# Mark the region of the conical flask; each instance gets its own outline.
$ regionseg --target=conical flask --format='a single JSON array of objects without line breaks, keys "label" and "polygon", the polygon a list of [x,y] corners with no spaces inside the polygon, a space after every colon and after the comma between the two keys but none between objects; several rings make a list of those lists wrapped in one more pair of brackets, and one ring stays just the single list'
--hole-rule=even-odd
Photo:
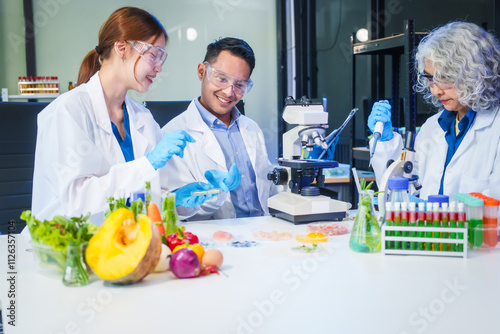
[{"label": "conical flask", "polygon": [[350,239],[350,245],[351,249],[357,252],[370,253],[380,252],[381,248],[381,234],[379,225],[375,216],[374,217],[373,200],[374,190],[361,190],[359,194],[359,198],[358,211],[355,220]]}]

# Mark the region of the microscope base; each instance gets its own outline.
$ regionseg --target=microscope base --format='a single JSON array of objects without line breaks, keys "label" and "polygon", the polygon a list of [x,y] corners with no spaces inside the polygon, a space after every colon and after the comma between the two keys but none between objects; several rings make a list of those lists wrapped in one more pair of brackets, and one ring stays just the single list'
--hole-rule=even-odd
[{"label": "microscope base", "polygon": [[297,224],[328,220],[341,220],[346,217],[347,213],[351,206],[350,203],[334,200],[326,196],[303,196],[288,192],[282,192],[268,199],[268,205],[270,214],[276,217],[284,219]]}]

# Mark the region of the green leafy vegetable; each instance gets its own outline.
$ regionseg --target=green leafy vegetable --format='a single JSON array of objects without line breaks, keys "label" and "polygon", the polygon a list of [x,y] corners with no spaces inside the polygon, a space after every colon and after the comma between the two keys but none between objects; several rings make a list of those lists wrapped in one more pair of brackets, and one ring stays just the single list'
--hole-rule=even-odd
[{"label": "green leafy vegetable", "polygon": [[39,221],[32,215],[30,210],[27,210],[21,213],[21,219],[26,221],[32,240],[39,243],[51,246],[57,251],[65,252],[67,247],[70,243],[70,241],[77,246],[89,241],[92,236],[96,232],[98,227],[88,221],[90,214],[84,216],[76,217],[69,219],[62,216],[54,216],[52,220]]},{"label": "green leafy vegetable", "polygon": [[[88,221],[90,214],[69,219],[62,216],[54,216],[52,220],[46,220],[42,221],[38,220],[32,215],[30,209],[21,213],[21,219],[26,221],[33,242],[42,246],[33,247],[35,252],[40,260],[42,266],[46,267],[55,266],[60,270],[64,270],[66,263],[68,246],[75,246],[79,247],[90,240],[93,235],[97,231],[98,227]],[[43,250],[44,245],[49,247],[53,250]]]},{"label": "green leafy vegetable", "polygon": [[305,245],[302,245],[294,248],[294,250],[300,251],[308,253],[313,252],[317,250],[318,246],[317,244],[313,243],[310,247]]},{"label": "green leafy vegetable", "polygon": [[367,185],[366,186],[366,182],[365,178],[361,178],[360,181],[360,186],[361,190],[369,190],[371,187],[373,183],[373,181],[371,182]]}]

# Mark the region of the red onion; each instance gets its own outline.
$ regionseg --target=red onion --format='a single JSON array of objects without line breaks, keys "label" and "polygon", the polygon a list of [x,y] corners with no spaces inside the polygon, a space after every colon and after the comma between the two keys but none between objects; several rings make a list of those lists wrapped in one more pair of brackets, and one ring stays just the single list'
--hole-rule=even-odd
[{"label": "red onion", "polygon": [[200,270],[200,263],[198,257],[194,251],[188,248],[183,248],[178,250],[171,255],[170,264],[170,269],[176,277],[181,278],[189,278],[198,277]]}]

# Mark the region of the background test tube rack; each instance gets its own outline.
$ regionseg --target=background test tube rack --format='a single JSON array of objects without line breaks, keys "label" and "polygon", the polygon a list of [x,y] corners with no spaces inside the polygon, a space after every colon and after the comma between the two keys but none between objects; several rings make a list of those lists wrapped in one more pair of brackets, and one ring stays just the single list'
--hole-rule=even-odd
[{"label": "background test tube rack", "polygon": [[[467,258],[468,227],[467,229],[467,222],[463,228],[453,227],[427,227],[393,226],[388,226],[384,224],[382,227],[382,253],[386,254],[405,255],[443,256],[460,257]],[[386,249],[386,241],[403,242],[429,243],[448,244],[463,244],[462,251],[453,251],[427,250],[395,249]],[[423,237],[395,236],[386,236],[386,231],[398,231],[402,233],[400,234],[414,232],[437,232],[458,233],[463,233],[463,238],[445,238]]]},{"label": "background test tube rack", "polygon": [[40,79],[36,80],[24,80],[18,81],[18,91],[20,95],[24,95],[28,96],[33,95],[43,95],[45,94],[50,95],[59,94],[59,81],[54,79],[45,79],[43,80]]}]

